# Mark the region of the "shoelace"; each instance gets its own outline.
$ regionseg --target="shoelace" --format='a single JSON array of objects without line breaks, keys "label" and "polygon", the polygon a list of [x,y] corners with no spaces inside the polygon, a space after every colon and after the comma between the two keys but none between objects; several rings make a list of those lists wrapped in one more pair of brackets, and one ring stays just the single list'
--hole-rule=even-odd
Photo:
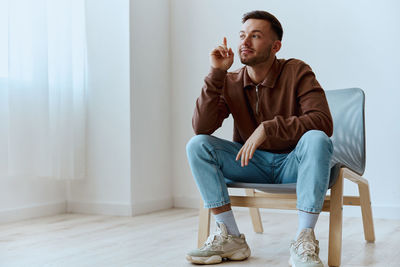
[{"label": "shoelace", "polygon": [[313,242],[309,240],[304,240],[300,242],[298,242],[295,246],[296,250],[301,253],[298,254],[300,255],[302,260],[305,260],[310,259],[314,261],[318,261],[318,256],[316,252],[318,249],[319,248],[318,245]]},{"label": "shoelace", "polygon": [[224,235],[222,235],[220,231],[218,231],[214,233],[209,236],[206,241],[203,247],[204,248],[209,247],[213,248],[217,245],[214,244],[215,241],[217,241],[217,237],[219,237],[223,239],[225,239],[228,237]]}]

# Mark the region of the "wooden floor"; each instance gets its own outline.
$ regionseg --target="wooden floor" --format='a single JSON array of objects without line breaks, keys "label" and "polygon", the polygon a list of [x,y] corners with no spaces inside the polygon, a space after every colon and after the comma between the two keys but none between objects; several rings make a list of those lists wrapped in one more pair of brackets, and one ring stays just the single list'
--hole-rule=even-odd
[{"label": "wooden floor", "polygon": [[[197,235],[197,210],[189,209],[171,209],[135,217],[124,217],[72,214],[68,214],[34,219],[0,225],[0,266],[108,266],[194,266],[185,261],[185,251],[195,247]],[[218,266],[288,266],[288,245],[296,230],[297,219],[296,214],[262,212],[264,234],[257,234],[253,232],[247,210],[234,210],[240,230],[245,233],[253,255],[247,261],[239,262],[224,262]],[[385,267],[400,266],[400,221],[375,219],[376,242],[372,244],[366,243],[363,238],[361,218],[344,218],[342,266],[376,266]],[[316,234],[320,242],[320,256],[325,265],[327,261],[328,216],[321,215],[317,225]]]}]

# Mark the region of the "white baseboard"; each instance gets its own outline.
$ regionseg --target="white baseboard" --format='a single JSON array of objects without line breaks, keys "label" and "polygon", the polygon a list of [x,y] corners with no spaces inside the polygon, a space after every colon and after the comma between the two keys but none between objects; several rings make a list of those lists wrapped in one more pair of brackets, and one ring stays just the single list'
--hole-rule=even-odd
[{"label": "white baseboard", "polygon": [[48,216],[66,213],[67,211],[67,205],[66,201],[59,201],[61,202],[46,203],[27,206],[23,207],[0,211],[0,223],[8,223],[28,219],[39,217]]},{"label": "white baseboard", "polygon": [[[400,220],[400,206],[381,206],[383,205],[375,206],[373,204],[372,209],[373,217],[376,219],[391,219]],[[179,208],[195,208],[195,209],[199,208],[200,198],[190,197],[174,197],[174,207]],[[343,211],[343,217],[361,217],[361,211],[360,207],[354,206],[344,206]],[[264,210],[272,212],[285,213],[293,213],[296,211],[285,210],[263,209]],[[248,208],[235,207],[235,209],[241,210]]]},{"label": "white baseboard", "polygon": [[[65,201],[50,203],[46,203],[5,210],[0,210],[0,223],[6,223],[33,218],[67,213],[65,212],[121,216],[133,216],[147,213],[159,210],[168,209],[173,207],[182,208],[191,208],[198,209],[199,207],[200,198],[190,197],[175,197],[172,201],[172,199],[157,200],[138,203],[134,205],[114,203],[73,202],[65,202]],[[400,220],[400,206],[373,206],[373,217],[376,219],[391,219]],[[344,217],[361,217],[360,207],[344,206]],[[269,211],[282,213],[283,212],[293,213],[294,211],[277,210],[269,209],[264,209]],[[235,207],[235,209],[244,210],[248,208],[243,208]]]},{"label": "white baseboard", "polygon": [[140,202],[133,205],[120,203],[91,202],[69,201],[67,211],[71,213],[95,214],[100,215],[125,216],[134,216],[160,210],[172,208],[173,204],[172,198],[170,199],[164,199],[148,201]]},{"label": "white baseboard", "polygon": [[160,199],[135,203],[132,207],[132,215],[134,216],[142,214],[150,213],[150,212],[172,208],[174,206],[173,199],[171,198],[167,198],[165,199]]},{"label": "white baseboard", "polygon": [[[387,219],[400,220],[400,206],[381,206],[383,205],[375,206],[373,204],[372,209],[373,219]],[[361,208],[356,206],[345,206],[343,210],[343,216],[348,217],[361,217]]]},{"label": "white baseboard", "polygon": [[199,208],[200,204],[200,198],[194,197],[174,197],[174,207],[177,208]]},{"label": "white baseboard", "polygon": [[67,212],[71,213],[94,214],[99,215],[126,216],[132,216],[131,209],[131,204],[116,203],[94,202],[69,201],[67,206]]}]

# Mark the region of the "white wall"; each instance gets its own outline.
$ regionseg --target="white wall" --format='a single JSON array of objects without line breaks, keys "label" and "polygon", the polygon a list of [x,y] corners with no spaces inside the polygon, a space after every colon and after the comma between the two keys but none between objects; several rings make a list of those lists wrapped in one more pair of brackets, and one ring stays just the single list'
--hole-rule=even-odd
[{"label": "white wall", "polygon": [[129,19],[129,0],[110,1],[104,0],[86,0],[86,12],[88,55],[88,92],[87,149],[87,178],[70,182],[68,198],[68,211],[73,212],[98,213],[104,214],[131,215],[131,200],[130,133],[130,74]]},{"label": "white wall", "polygon": [[171,163],[173,155],[172,151],[171,136],[172,127],[171,123],[170,68],[169,0],[136,0],[131,2],[131,19],[130,23],[131,31],[131,93],[132,155],[131,165],[132,169],[132,196],[133,214],[138,214],[164,208],[170,208],[173,204],[171,171],[172,173]]},{"label": "white wall", "polygon": [[170,88],[169,25],[169,2],[162,0],[143,1],[139,0],[131,1],[126,0],[106,1],[86,0],[86,15],[88,43],[88,101],[88,140],[87,149],[88,175],[86,179],[71,182],[69,189],[68,208],[69,212],[78,212],[123,215],[134,215],[172,207],[171,156]]},{"label": "white wall", "polygon": [[[192,137],[191,118],[196,98],[200,93],[204,77],[209,71],[209,52],[222,41],[223,36],[227,36],[229,45],[236,51],[242,14],[255,9],[267,10],[277,16],[284,28],[283,46],[277,57],[282,58],[298,58],[307,62],[314,70],[320,83],[326,90],[351,87],[361,87],[366,93],[367,168],[364,177],[370,181],[372,202],[375,217],[400,218],[400,181],[397,166],[399,162],[397,154],[400,147],[400,127],[399,120],[400,108],[397,102],[400,96],[398,77],[400,70],[400,19],[398,15],[400,3],[396,1],[337,1],[330,3],[315,0],[311,1],[209,1],[171,0],[172,76],[174,154],[173,167],[175,206],[186,207],[198,207],[199,194],[190,172],[185,153],[185,144]],[[216,134],[221,137],[231,139],[232,133],[232,121],[228,120]],[[356,188],[350,184],[345,183],[345,194],[354,194]],[[360,212],[345,208],[345,214],[360,216]],[[241,66],[236,55],[232,70]]]}]

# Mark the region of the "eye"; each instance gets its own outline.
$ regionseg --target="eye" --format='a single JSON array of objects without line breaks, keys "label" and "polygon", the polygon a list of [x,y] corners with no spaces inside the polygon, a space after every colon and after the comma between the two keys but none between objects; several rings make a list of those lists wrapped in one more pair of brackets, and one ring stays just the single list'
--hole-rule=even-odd
[{"label": "eye", "polygon": [[252,37],[255,38],[259,38],[259,35],[255,34],[253,34]]},{"label": "eye", "polygon": [[240,39],[244,39],[245,37],[245,35],[244,34],[240,34],[239,37]]}]

